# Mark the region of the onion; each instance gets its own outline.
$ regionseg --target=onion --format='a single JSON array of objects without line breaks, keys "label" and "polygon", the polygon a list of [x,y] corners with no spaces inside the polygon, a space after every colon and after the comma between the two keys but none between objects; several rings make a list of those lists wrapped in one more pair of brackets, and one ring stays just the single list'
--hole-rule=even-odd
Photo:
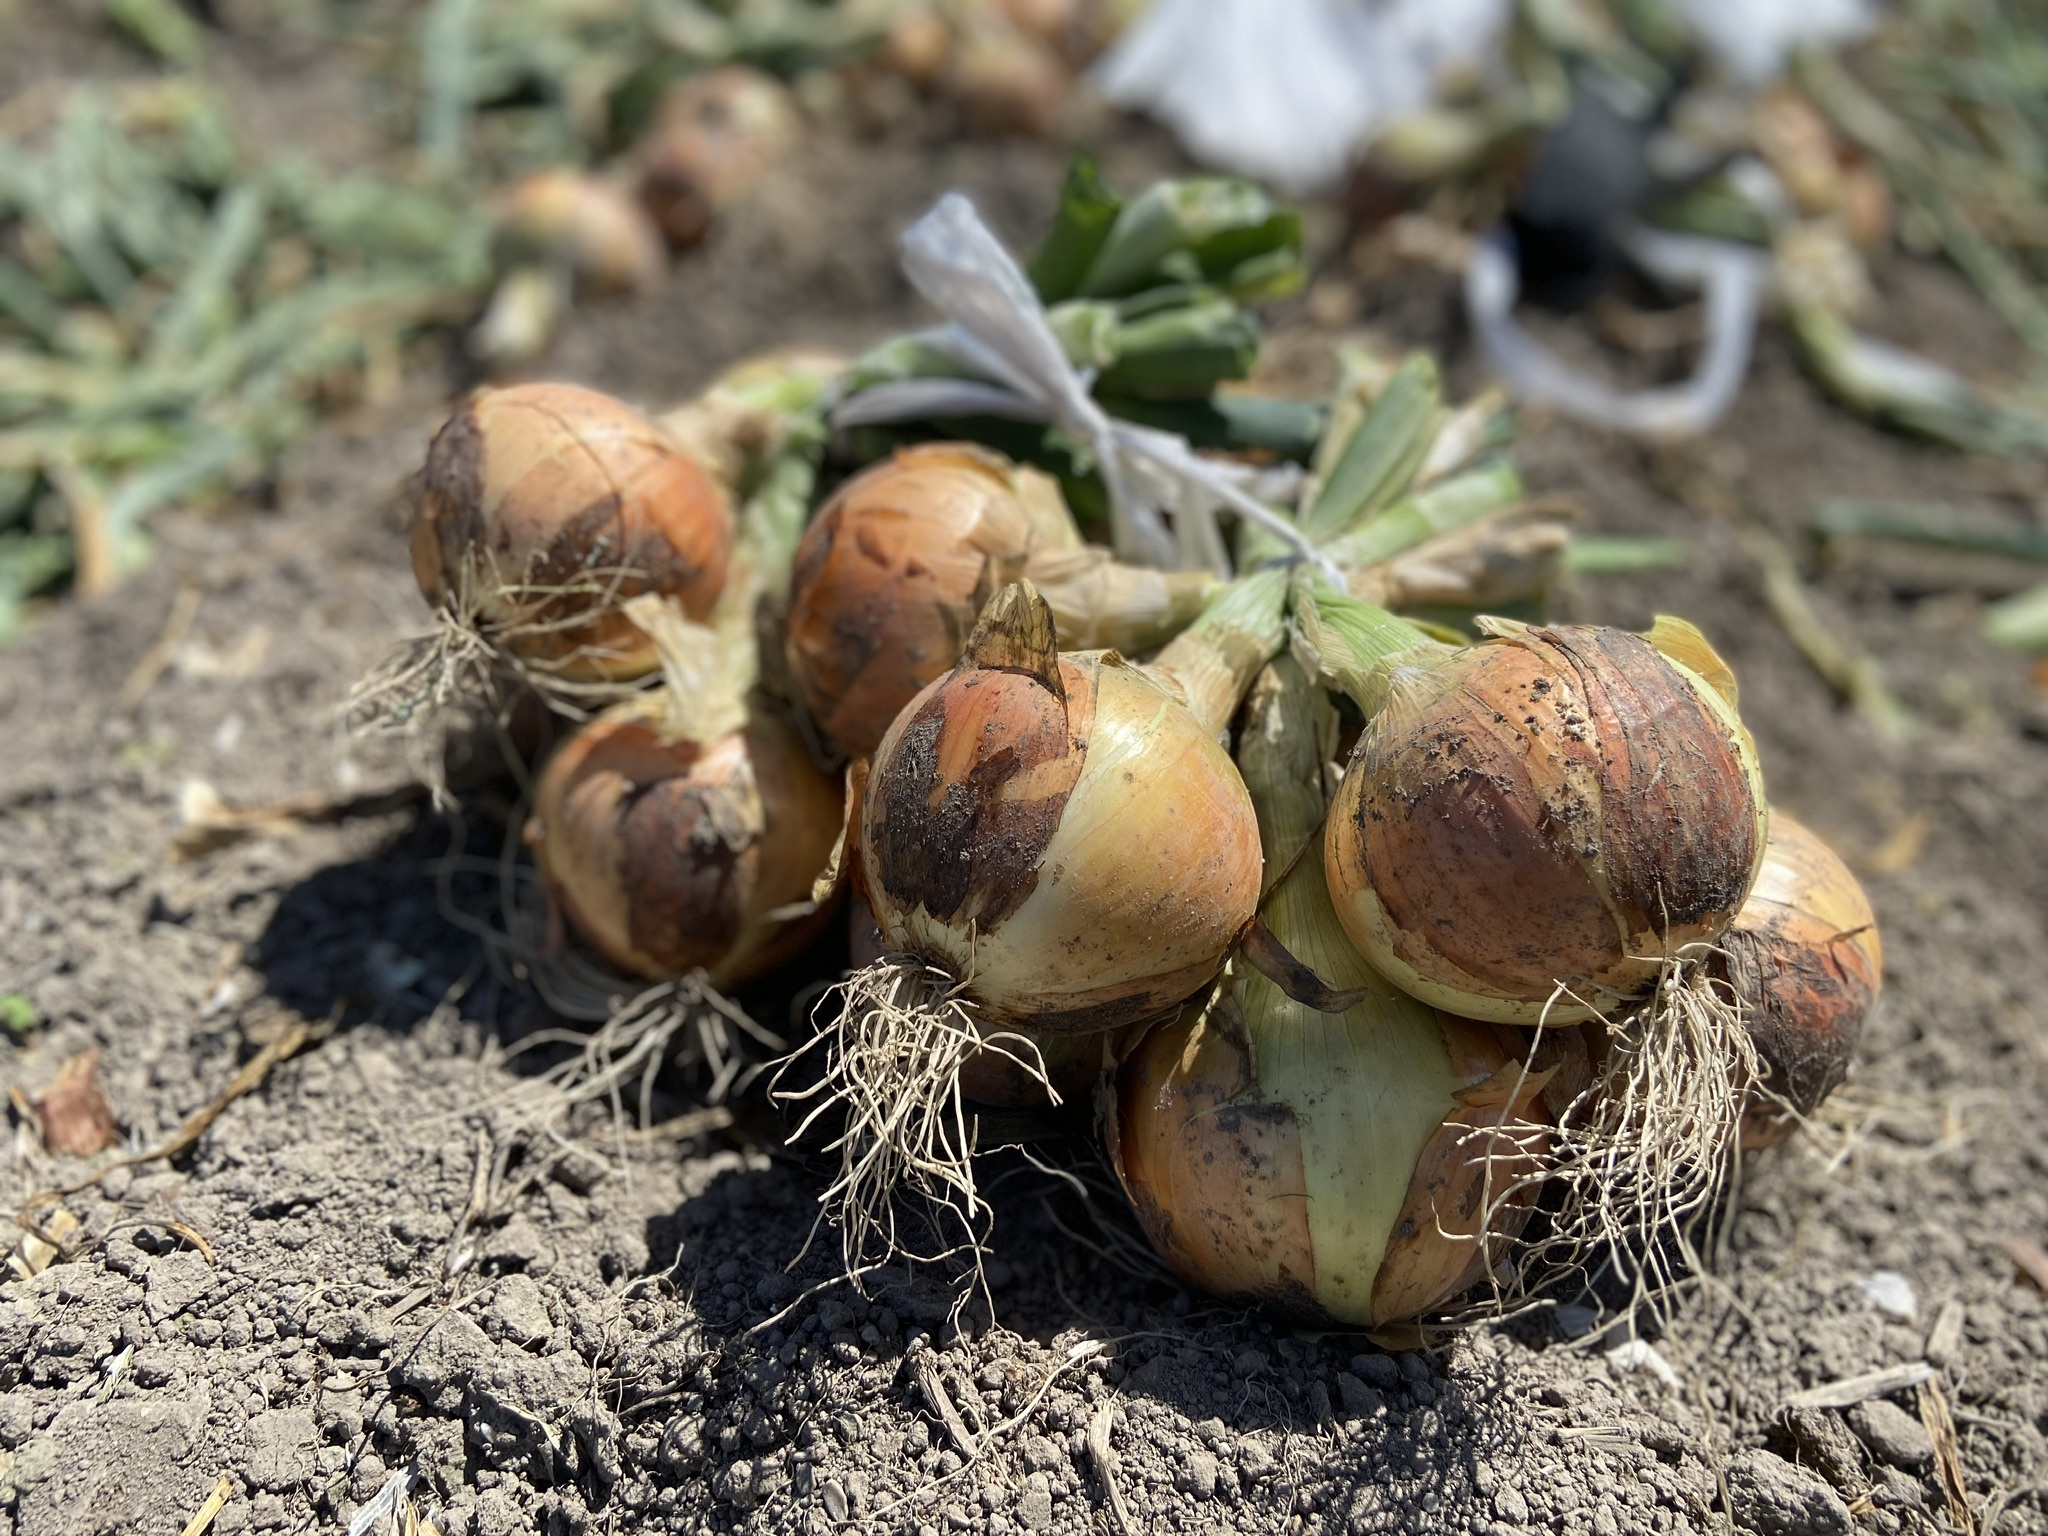
[{"label": "onion", "polygon": [[701,241],[717,213],[735,203],[763,179],[797,142],[803,124],[789,90],[770,76],[744,66],[728,65],[680,80],[667,91],[639,148],[641,200],[671,243],[681,248]]},{"label": "onion", "polygon": [[984,1022],[1052,1033],[1111,1029],[1176,1005],[1215,973],[1227,948],[1251,916],[1261,866],[1255,824],[1242,782],[1211,729],[1145,673],[1110,656],[1058,657],[1052,615],[1028,584],[1019,583],[990,601],[958,666],[904,709],[875,753],[859,827],[861,882],[886,946],[962,977]]},{"label": "onion", "polygon": [[1691,626],[1663,619],[1648,639],[1613,629],[1532,627],[1491,620],[1493,640],[1463,649],[1415,651],[1388,664],[1379,681],[1385,700],[1361,738],[1331,809],[1324,852],[1328,885],[1344,930],[1372,964],[1410,994],[1460,1015],[1515,1024],[1579,1021],[1648,993],[1673,955],[1719,936],[1742,906],[1764,852],[1766,809],[1754,748],[1732,705],[1733,678]]},{"label": "onion", "polygon": [[1744,1020],[1767,1071],[1762,1093],[1743,1119],[1742,1145],[1758,1148],[1782,1140],[1841,1083],[1863,1024],[1880,993],[1882,946],[1869,900],[1852,873],[1813,832],[1782,814],[1773,814],[1764,861],[1748,900],[1719,943],[1723,973],[1743,1009]]},{"label": "onion", "polygon": [[830,854],[842,815],[839,791],[817,769],[794,731],[762,713],[706,743],[670,735],[659,716],[633,702],[587,724],[552,756],[539,782],[526,832],[551,898],[581,935],[621,969],[652,979],[676,978],[702,968],[714,986],[727,987],[761,974],[802,947],[825,918],[822,908],[792,921],[777,912],[805,901]]},{"label": "onion", "polygon": [[647,591],[675,597],[693,619],[708,617],[725,583],[734,530],[728,495],[676,443],[638,412],[603,394],[557,383],[480,391],[441,430],[430,447],[411,526],[412,561],[420,590],[460,634],[570,684],[644,677],[660,664],[652,641],[622,612],[624,600]]},{"label": "onion", "polygon": [[659,234],[646,214],[627,192],[602,177],[560,169],[535,172],[516,182],[504,195],[500,208],[499,240],[505,260],[515,265],[538,261],[565,266],[583,288],[599,294],[643,293],[658,285],[666,264]]},{"label": "onion", "polygon": [[[1342,1014],[1321,1013],[1294,1001],[1264,976],[1237,968],[1212,998],[1156,1029],[1123,1061],[1111,1153],[1142,1225],[1161,1255],[1187,1280],[1224,1296],[1277,1303],[1317,1319],[1374,1328],[1434,1311],[1486,1275],[1490,1250],[1519,1226],[1548,1135],[1537,1119],[1548,1072],[1530,1072],[1493,1026],[1450,1018],[1403,994],[1370,970],[1339,927],[1314,858],[1295,862],[1263,908],[1275,936],[1327,980],[1363,996]],[[1335,744],[1335,714],[1291,659],[1266,670],[1249,706],[1240,763],[1259,815],[1268,867],[1285,869],[1316,835],[1323,815],[1322,768]]]},{"label": "onion", "polygon": [[957,665],[905,707],[875,753],[852,842],[857,887],[873,913],[886,954],[843,984],[844,1016],[822,1036],[826,1066],[817,1084],[786,1097],[817,1100],[798,1135],[829,1108],[843,1109],[850,1123],[837,1142],[843,1169],[824,1199],[843,1219],[846,1262],[857,1267],[875,1237],[896,1244],[890,1200],[905,1187],[952,1211],[972,1230],[979,1213],[959,1071],[977,1052],[1004,1051],[1043,1083],[1047,1078],[1036,1040],[1111,1030],[1176,1007],[1211,978],[1254,911],[1262,868],[1255,818],[1241,779],[1216,738],[1243,687],[1218,681],[1230,668],[1174,670],[1204,649],[1221,655],[1246,628],[1260,628],[1244,681],[1279,644],[1284,575],[1240,583],[1162,657],[1165,672],[1125,665],[1112,652],[1060,657],[1051,611],[1027,581],[1004,587],[986,606]]},{"label": "onion", "polygon": [[1148,650],[1193,618],[1217,583],[1204,572],[1159,572],[1121,564],[1082,544],[1052,480],[969,443],[933,443],[903,449],[842,485],[805,532],[794,565],[786,646],[789,668],[802,701],[828,740],[848,757],[870,754],[911,697],[951,669],[986,599],[998,588],[1029,574],[1052,609],[1065,645]]}]

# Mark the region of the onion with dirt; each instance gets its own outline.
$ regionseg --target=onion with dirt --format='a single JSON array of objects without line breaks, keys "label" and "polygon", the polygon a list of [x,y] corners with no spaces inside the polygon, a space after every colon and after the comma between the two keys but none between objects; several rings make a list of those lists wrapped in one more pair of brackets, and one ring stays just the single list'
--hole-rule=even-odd
[{"label": "onion with dirt", "polygon": [[1001,1049],[1044,1080],[1036,1038],[1105,1033],[1175,1007],[1213,977],[1254,911],[1262,868],[1256,821],[1240,775],[1217,739],[1251,677],[1278,645],[1282,576],[1240,582],[1158,658],[1157,670],[1128,665],[1111,652],[1060,656],[1052,613],[1027,582],[1002,588],[984,610],[957,666],[906,706],[876,752],[850,842],[853,879],[873,914],[885,953],[843,985],[843,1017],[823,1034],[824,1077],[787,1097],[811,1102],[806,1126],[831,1109],[845,1112],[840,1175],[824,1201],[842,1219],[849,1262],[892,1225],[886,1207],[899,1188],[919,1192],[972,1226],[981,1213],[959,1071],[977,1053]]},{"label": "onion with dirt", "polygon": [[1718,944],[1721,970],[1735,996],[1766,1073],[1742,1126],[1742,1145],[1754,1148],[1781,1142],[1843,1081],[1864,1023],[1879,997],[1882,979],[1882,944],[1869,900],[1853,874],[1816,834],[1781,813],[1773,817],[1764,862],[1747,902]]},{"label": "onion with dirt", "polygon": [[791,728],[763,712],[707,742],[674,733],[655,712],[628,703],[586,725],[554,754],[539,782],[525,835],[537,858],[546,890],[574,928],[617,968],[653,980],[676,978],[702,969],[713,986],[731,988],[791,958],[814,936],[826,914],[814,909],[793,920],[785,910],[805,903],[837,836],[841,804],[839,790],[818,770]]},{"label": "onion with dirt", "polygon": [[1384,698],[1359,742],[1331,810],[1324,853],[1330,890],[1345,931],[1374,966],[1416,997],[1465,1016],[1519,1024],[1577,1022],[1646,995],[1672,956],[1718,937],[1739,912],[1764,854],[1767,809],[1752,741],[1715,680],[1726,670],[1691,627],[1669,620],[1648,638],[1613,629],[1529,626],[1493,620],[1491,640],[1458,650],[1419,650],[1390,663],[1379,683]]},{"label": "onion with dirt", "polygon": [[909,699],[952,668],[983,605],[996,589],[1027,575],[1050,606],[1066,646],[1150,650],[1194,618],[1218,583],[1204,572],[1170,572],[1123,564],[1084,544],[1052,478],[972,443],[927,443],[899,450],[842,485],[807,528],[795,558],[786,645],[789,670],[803,702],[827,740],[848,757],[871,754]]},{"label": "onion with dirt", "polygon": [[412,564],[421,592],[443,619],[446,646],[509,662],[525,674],[574,687],[639,679],[657,670],[659,659],[653,641],[625,614],[624,603],[643,592],[674,598],[693,620],[709,616],[724,587],[735,522],[728,494],[676,442],[639,412],[604,394],[558,383],[481,391],[464,405],[434,438],[419,485],[411,532]]},{"label": "onion with dirt", "polygon": [[685,78],[669,88],[637,150],[640,201],[671,244],[679,248],[695,245],[704,238],[718,214],[751,192],[789,153],[803,135],[802,115],[789,89],[771,76],[742,65],[727,65]]}]

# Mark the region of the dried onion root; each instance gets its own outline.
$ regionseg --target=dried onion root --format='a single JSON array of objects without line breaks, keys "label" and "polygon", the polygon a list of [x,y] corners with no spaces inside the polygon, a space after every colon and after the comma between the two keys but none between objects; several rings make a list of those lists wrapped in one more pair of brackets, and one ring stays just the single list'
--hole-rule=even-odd
[{"label": "dried onion root", "polygon": [[804,1109],[798,1139],[830,1114],[846,1119],[831,1147],[842,1170],[823,1198],[820,1221],[837,1220],[847,1270],[905,1245],[892,1200],[900,1192],[923,1197],[936,1219],[978,1241],[988,1215],[973,1182],[974,1123],[961,1086],[961,1070],[978,1052],[999,1051],[1042,1084],[1048,1077],[1035,1040],[1115,1030],[1173,1009],[1212,978],[1254,909],[1261,865],[1256,822],[1240,776],[1216,739],[1253,674],[1278,642],[1283,577],[1243,583],[1161,658],[1166,670],[1135,669],[1110,653],[1060,657],[1052,613],[1028,582],[1003,588],[984,610],[957,666],[907,705],[883,740],[868,777],[848,860],[888,951],[839,989],[843,1016],[787,1064],[819,1050],[822,1078],[778,1095]]},{"label": "dried onion root", "polygon": [[729,495],[680,446],[638,412],[607,396],[570,386],[541,384],[482,391],[466,403],[435,437],[418,484],[410,544],[416,580],[435,614],[435,631],[406,647],[357,685],[349,699],[352,720],[408,727],[459,697],[497,699],[523,685],[574,716],[627,695],[659,667],[655,646],[623,612],[626,601],[644,592],[674,598],[693,620],[707,618],[723,590],[735,533]]}]

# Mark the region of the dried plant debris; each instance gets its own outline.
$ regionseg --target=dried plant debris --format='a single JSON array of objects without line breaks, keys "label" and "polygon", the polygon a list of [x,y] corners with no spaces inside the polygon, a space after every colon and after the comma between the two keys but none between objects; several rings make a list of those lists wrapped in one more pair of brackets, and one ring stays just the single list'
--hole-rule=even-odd
[{"label": "dried plant debris", "polygon": [[93,1046],[65,1060],[54,1082],[32,1100],[41,1124],[44,1149],[55,1156],[92,1157],[117,1142],[119,1129],[98,1077],[101,1050]]},{"label": "dried plant debris", "polygon": [[323,405],[395,389],[402,346],[424,327],[461,316],[490,274],[487,230],[459,201],[365,171],[337,177],[251,143],[224,100],[193,76],[68,90],[42,121],[26,123],[0,159],[0,636],[17,626],[21,600],[66,579],[84,596],[102,593],[148,558],[145,520],[162,506],[218,499],[268,472]]}]

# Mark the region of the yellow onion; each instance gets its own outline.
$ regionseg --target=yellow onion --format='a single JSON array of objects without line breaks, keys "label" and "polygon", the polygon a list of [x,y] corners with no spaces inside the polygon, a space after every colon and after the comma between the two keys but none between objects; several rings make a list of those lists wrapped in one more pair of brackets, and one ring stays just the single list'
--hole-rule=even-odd
[{"label": "yellow onion", "polygon": [[669,734],[660,718],[635,702],[588,723],[552,756],[540,780],[526,833],[551,899],[579,933],[618,968],[653,979],[677,978],[700,968],[721,988],[755,977],[803,947],[824,917],[820,910],[792,920],[776,912],[805,902],[829,857],[842,818],[840,791],[818,771],[797,735],[772,717],[758,712],[741,727],[703,743]]},{"label": "yellow onion", "polygon": [[416,580],[427,601],[483,633],[501,648],[573,682],[626,679],[647,675],[659,665],[653,642],[623,612],[624,601],[642,592],[673,596],[694,620],[709,616],[725,583],[735,528],[729,497],[685,451],[643,415],[604,394],[561,384],[534,384],[478,392],[440,430],[430,448],[413,514],[410,548]]},{"label": "yellow onion", "polygon": [[1879,996],[1882,976],[1882,944],[1869,901],[1853,874],[1813,832],[1782,814],[1773,815],[1763,864],[1747,902],[1719,942],[1721,972],[1742,1007],[1742,1016],[1767,1071],[1763,1087],[1769,1097],[1753,1103],[1743,1120],[1742,1143],[1753,1148],[1781,1140],[1843,1080],[1864,1021]]},{"label": "yellow onion", "polygon": [[1449,1017],[1404,994],[1373,972],[1342,933],[1316,860],[1295,858],[1315,837],[1323,815],[1322,771],[1335,739],[1334,711],[1290,658],[1267,668],[1249,706],[1239,760],[1259,815],[1268,867],[1289,869],[1262,912],[1275,937],[1319,978],[1359,999],[1341,1014],[1303,1006],[1258,972],[1236,966],[1212,997],[1153,1030],[1121,1065],[1111,1144],[1113,1159],[1141,1223],[1160,1254],[1188,1281],[1222,1296],[1268,1302],[1319,1319],[1372,1328],[1434,1312],[1484,1278],[1503,1241],[1520,1227],[1548,1143],[1539,1105],[1551,1073],[1526,1071],[1516,1045],[1493,1026]]},{"label": "yellow onion", "polygon": [[1070,69],[1055,47],[997,11],[979,11],[966,18],[956,34],[944,86],[978,132],[1045,138],[1051,134],[1072,81]]},{"label": "yellow onion", "polygon": [[1228,947],[1252,915],[1261,869],[1256,824],[1240,777],[1209,726],[1150,676],[1108,654],[1059,657],[1051,613],[1028,584],[1018,583],[990,600],[959,663],[904,708],[875,753],[859,822],[859,878],[887,949],[945,969],[959,979],[983,1023],[1039,1033],[1078,1033],[1118,1027],[1174,1006],[1214,975]]},{"label": "yellow onion", "polygon": [[1526,626],[1489,620],[1495,639],[1460,649],[1418,650],[1391,660],[1379,678],[1385,700],[1362,734],[1330,811],[1324,851],[1329,889],[1345,931],[1374,967],[1412,995],[1459,1015],[1506,1023],[1577,1022],[1648,992],[1669,956],[1721,934],[1742,907],[1764,852],[1767,815],[1755,750],[1734,709],[1732,676],[1692,626],[1663,619],[1648,638],[1613,629]]},{"label": "yellow onion", "polygon": [[672,244],[682,248],[701,240],[718,212],[730,206],[764,178],[795,144],[801,133],[801,118],[789,90],[770,76],[744,66],[728,65],[685,78],[669,88],[639,149],[641,201]]},{"label": "yellow onion", "polygon": [[786,647],[790,672],[810,716],[836,748],[851,757],[871,753],[908,700],[951,668],[990,593],[1028,575],[1051,606],[1064,645],[1147,650],[1196,616],[1216,582],[1204,573],[1154,571],[1120,564],[1081,542],[1053,481],[970,443],[932,443],[903,449],[842,485],[804,533],[794,564]]},{"label": "yellow onion", "polygon": [[561,262],[585,290],[601,294],[644,293],[658,284],[666,265],[659,232],[634,197],[607,179],[586,173],[560,169],[535,172],[516,182],[502,197],[499,238],[505,259],[515,265]]}]

